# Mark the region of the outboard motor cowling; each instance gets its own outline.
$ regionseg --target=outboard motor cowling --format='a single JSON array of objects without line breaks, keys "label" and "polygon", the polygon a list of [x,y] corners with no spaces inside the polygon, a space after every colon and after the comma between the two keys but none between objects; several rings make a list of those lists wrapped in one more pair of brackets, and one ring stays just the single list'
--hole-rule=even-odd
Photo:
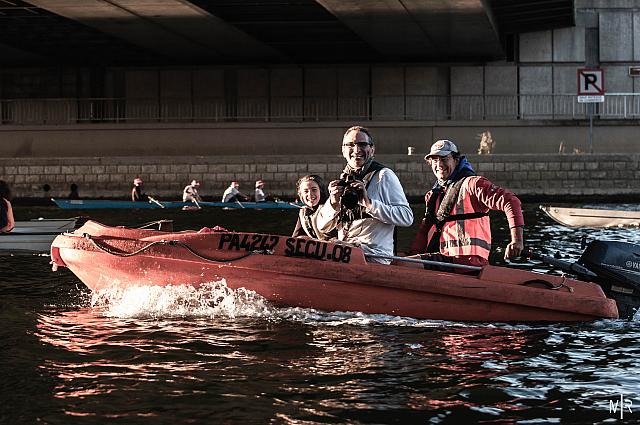
[{"label": "outboard motor cowling", "polygon": [[578,262],[596,274],[599,278],[595,279],[607,295],[615,300],[618,306],[620,318],[632,318],[640,304],[640,245],[623,242],[595,240],[589,243]]}]

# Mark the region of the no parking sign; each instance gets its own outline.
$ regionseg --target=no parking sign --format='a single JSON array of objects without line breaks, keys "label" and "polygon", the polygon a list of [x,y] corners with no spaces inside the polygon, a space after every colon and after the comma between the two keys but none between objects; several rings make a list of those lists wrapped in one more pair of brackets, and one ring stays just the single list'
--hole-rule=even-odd
[{"label": "no parking sign", "polygon": [[602,69],[598,68],[581,68],[577,70],[578,90],[578,101],[582,103],[600,102],[604,102],[604,95],[605,91],[604,86],[604,74]]}]

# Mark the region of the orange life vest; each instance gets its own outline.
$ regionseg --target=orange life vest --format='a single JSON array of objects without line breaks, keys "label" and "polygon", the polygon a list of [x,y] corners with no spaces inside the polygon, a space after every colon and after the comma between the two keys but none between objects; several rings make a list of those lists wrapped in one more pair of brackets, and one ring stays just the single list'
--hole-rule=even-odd
[{"label": "orange life vest", "polygon": [[[463,256],[472,255],[481,257],[488,260],[491,247],[491,237],[489,217],[486,211],[474,211],[469,194],[469,185],[472,177],[466,177],[459,188],[457,198],[451,212],[440,222],[429,228],[428,238],[430,242],[440,226],[441,230],[438,244],[440,253],[447,256]],[[449,190],[455,190],[457,187],[450,187]]]}]

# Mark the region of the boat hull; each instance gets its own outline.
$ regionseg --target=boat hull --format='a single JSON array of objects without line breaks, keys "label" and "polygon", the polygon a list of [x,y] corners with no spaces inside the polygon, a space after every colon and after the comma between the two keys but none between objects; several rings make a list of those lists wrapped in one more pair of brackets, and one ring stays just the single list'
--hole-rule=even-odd
[{"label": "boat hull", "polygon": [[[312,240],[288,238],[284,236],[235,233],[170,233],[106,227],[90,221],[73,234],[58,236],[52,246],[52,259],[55,265],[68,267],[90,288],[95,291],[116,287],[183,285],[199,286],[206,283],[223,280],[233,289],[244,288],[254,291],[276,305],[312,308],[327,311],[353,311],[431,319],[473,321],[578,321],[618,317],[615,302],[606,298],[598,285],[530,272],[497,267],[485,267],[478,277],[403,267],[367,263],[361,249]],[[560,289],[556,290],[536,286],[543,280]]]},{"label": "boat hull", "polygon": [[605,209],[567,208],[552,206],[545,206],[541,205],[539,208],[555,221],[563,225],[570,227],[592,227],[596,228],[617,227],[636,227],[640,226],[640,211],[613,210]]}]

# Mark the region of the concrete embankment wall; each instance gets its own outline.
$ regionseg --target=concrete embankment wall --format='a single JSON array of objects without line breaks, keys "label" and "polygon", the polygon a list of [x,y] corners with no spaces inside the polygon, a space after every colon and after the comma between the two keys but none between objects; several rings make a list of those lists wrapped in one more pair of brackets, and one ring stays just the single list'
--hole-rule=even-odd
[{"label": "concrete embankment wall", "polygon": [[104,157],[118,156],[243,155],[328,155],[338,153],[344,131],[356,123],[369,127],[376,142],[377,154],[406,154],[409,147],[415,147],[417,152],[423,152],[437,139],[452,139],[464,153],[477,153],[481,133],[489,131],[494,142],[493,154],[512,154],[516,153],[549,154],[558,153],[561,143],[565,148],[565,152],[622,153],[638,153],[638,120],[596,120],[590,140],[588,121],[545,121],[513,120],[503,121],[356,121],[284,123],[159,123],[46,125],[16,126],[0,125],[0,158],[27,157]]},{"label": "concrete embankment wall", "polygon": [[[145,191],[166,200],[174,200],[180,198],[183,187],[195,178],[203,182],[200,191],[205,198],[217,200],[232,179],[240,182],[242,191],[252,195],[255,180],[264,179],[266,192],[280,197],[293,198],[296,179],[305,174],[318,174],[328,180],[337,178],[344,165],[344,159],[338,155],[246,156],[151,157],[118,157],[32,158],[0,158],[0,178],[9,183],[16,198],[66,197],[71,183],[78,184],[81,197],[129,198],[133,178],[139,176],[145,181]],[[468,155],[469,159],[478,173],[522,196],[605,196],[640,195],[640,154],[573,154],[569,155],[547,154],[495,154],[491,155]],[[431,170],[420,155],[377,155],[378,160],[396,171],[409,198],[419,198],[434,181]],[[50,192],[43,192],[43,185],[50,185]]]}]

